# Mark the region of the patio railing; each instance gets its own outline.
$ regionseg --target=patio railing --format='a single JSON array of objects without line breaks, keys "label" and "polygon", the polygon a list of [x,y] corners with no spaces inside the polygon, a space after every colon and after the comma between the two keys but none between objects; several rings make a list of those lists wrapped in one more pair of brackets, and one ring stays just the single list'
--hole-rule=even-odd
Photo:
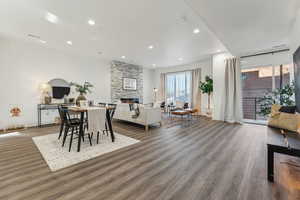
[{"label": "patio railing", "polygon": [[244,97],[243,100],[243,105],[244,119],[261,120],[266,120],[266,117],[263,116],[259,114],[260,112],[260,105],[259,100],[262,98],[258,97]]}]

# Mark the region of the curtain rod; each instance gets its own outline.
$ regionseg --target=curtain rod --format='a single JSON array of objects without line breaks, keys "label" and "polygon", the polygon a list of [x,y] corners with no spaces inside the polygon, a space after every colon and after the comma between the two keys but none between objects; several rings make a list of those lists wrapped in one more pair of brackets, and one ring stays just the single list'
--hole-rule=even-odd
[{"label": "curtain rod", "polygon": [[245,58],[258,56],[270,54],[278,53],[283,52],[290,51],[290,49],[289,48],[285,49],[278,50],[267,52],[254,54],[250,55],[242,56],[239,58]]}]

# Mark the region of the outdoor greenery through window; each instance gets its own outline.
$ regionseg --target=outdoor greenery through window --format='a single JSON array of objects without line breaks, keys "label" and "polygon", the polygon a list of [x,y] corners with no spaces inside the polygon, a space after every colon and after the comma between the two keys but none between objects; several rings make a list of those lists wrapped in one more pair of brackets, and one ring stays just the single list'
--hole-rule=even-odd
[{"label": "outdoor greenery through window", "polygon": [[192,82],[192,75],[191,71],[184,71],[186,72],[171,73],[167,74],[166,77],[166,99],[168,104],[172,103],[176,103],[176,101],[187,102],[190,104],[191,102],[192,86],[191,88]]}]

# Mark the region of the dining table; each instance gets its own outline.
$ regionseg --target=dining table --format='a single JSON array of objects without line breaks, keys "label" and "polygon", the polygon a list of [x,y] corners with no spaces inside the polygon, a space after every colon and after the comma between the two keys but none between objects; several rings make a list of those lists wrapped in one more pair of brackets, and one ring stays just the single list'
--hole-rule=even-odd
[{"label": "dining table", "polygon": [[85,116],[87,113],[89,109],[98,109],[96,108],[102,109],[106,109],[106,121],[111,138],[112,142],[116,141],[115,140],[115,136],[113,130],[111,121],[112,121],[111,117],[111,113],[115,108],[111,106],[99,106],[83,107],[75,106],[72,106],[68,107],[69,110],[70,111],[76,114],[76,113],[80,115],[80,119],[79,134],[78,144],[77,148],[77,152],[80,152],[81,144],[81,138],[84,137],[84,128]]}]

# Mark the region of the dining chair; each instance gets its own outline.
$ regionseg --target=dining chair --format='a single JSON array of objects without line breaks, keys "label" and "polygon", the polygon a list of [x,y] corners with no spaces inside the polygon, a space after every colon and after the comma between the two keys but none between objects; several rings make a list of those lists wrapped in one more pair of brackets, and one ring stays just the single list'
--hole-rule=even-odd
[{"label": "dining chair", "polygon": [[101,102],[97,104],[100,106],[105,107],[106,105],[106,103],[101,103]]},{"label": "dining chair", "polygon": [[[60,139],[62,135],[62,134],[64,131],[66,121],[65,120],[64,113],[63,109],[68,109],[66,108],[68,107],[64,106],[60,105],[62,106],[58,106],[58,110],[60,118],[61,123],[60,124],[60,131],[58,139]],[[73,122],[78,122],[81,120],[78,118],[78,114],[70,112],[68,112],[70,117],[70,120]]]},{"label": "dining chair", "polygon": [[[79,138],[79,132],[81,123],[79,119],[72,119],[70,116],[68,108],[60,106],[59,108],[59,112],[61,116],[64,125],[64,133],[62,147],[64,147],[67,136],[71,136],[70,138],[69,149],[69,153],[71,150],[73,139],[74,134],[78,136],[78,139],[83,139],[84,137],[84,133],[82,137],[83,138]],[[91,136],[88,132],[88,136],[91,147],[92,146],[91,137]],[[71,132],[69,135],[69,130],[71,130]],[[85,131],[85,128],[84,129]]]}]

